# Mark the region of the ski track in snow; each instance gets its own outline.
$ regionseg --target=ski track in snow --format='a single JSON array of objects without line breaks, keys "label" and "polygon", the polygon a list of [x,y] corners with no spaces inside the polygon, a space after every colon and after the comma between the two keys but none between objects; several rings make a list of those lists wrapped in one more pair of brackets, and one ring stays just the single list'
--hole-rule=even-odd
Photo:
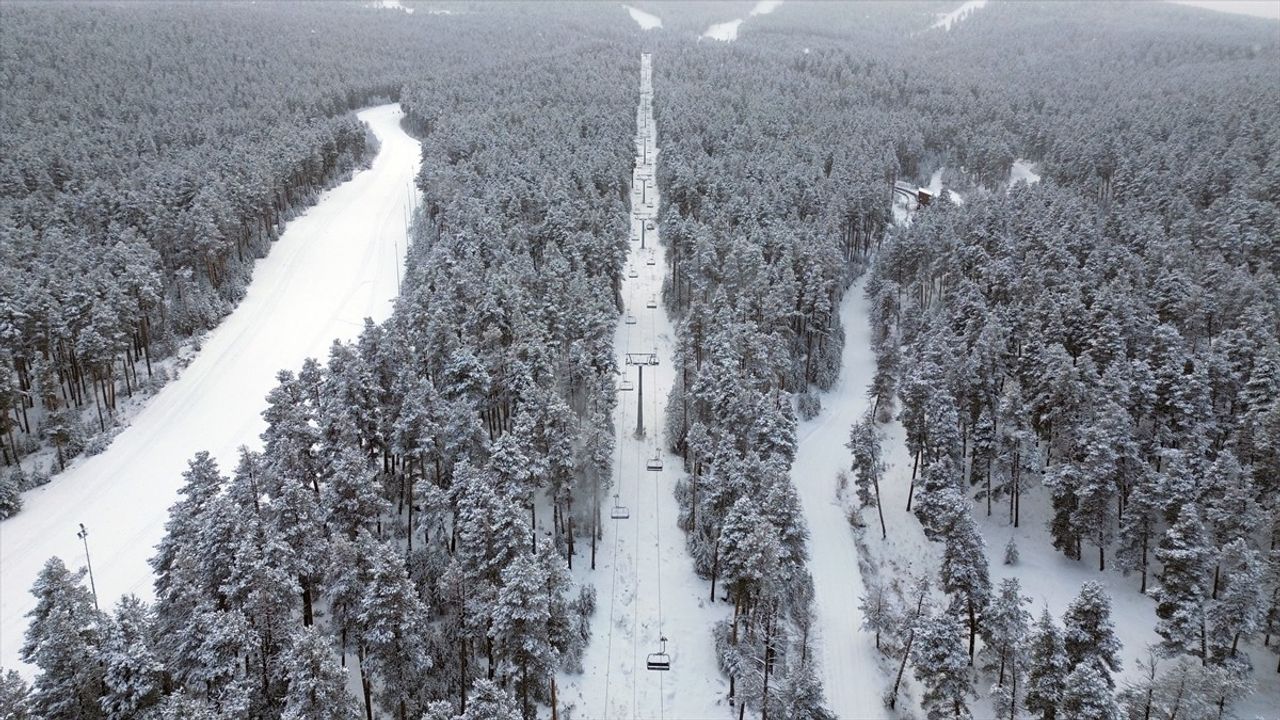
[{"label": "ski track in snow", "polygon": [[225,474],[233,471],[241,445],[259,449],[266,398],[279,369],[297,370],[306,357],[326,358],[333,339],[357,337],[366,316],[378,321],[390,315],[402,265],[412,181],[420,163],[420,145],[400,129],[401,109],[395,104],[361,110],[358,116],[370,126],[382,145],[371,167],[321,195],[316,204],[291,221],[266,258],[258,260],[247,293],[235,311],[204,339],[203,349],[180,377],[161,390],[101,455],[77,460],[49,484],[24,494],[25,510],[0,524],[0,666],[31,671],[19,662],[19,650],[34,600],[28,591],[46,559],[57,555],[72,568],[84,566],[84,549],[76,535],[79,522],[86,525],[96,585],[104,612],[125,592],[151,598],[153,577],[147,562],[160,538],[189,459],[199,450],[210,450]]},{"label": "ski track in snow", "polygon": [[642,30],[648,30],[662,27],[662,21],[660,17],[623,3],[622,7],[626,9],[632,19],[639,25]]},{"label": "ski track in snow", "polygon": [[[577,582],[594,584],[598,593],[590,643],[583,656],[583,674],[559,673],[560,703],[573,707],[573,717],[595,720],[631,718],[706,719],[727,717],[727,681],[718,670],[712,633],[713,624],[727,615],[727,605],[709,603],[709,585],[696,575],[677,522],[679,509],[674,494],[675,481],[682,475],[682,459],[662,449],[663,471],[647,471],[646,462],[661,445],[667,398],[676,376],[673,365],[675,331],[661,302],[663,275],[667,267],[656,224],[659,204],[655,181],[656,141],[653,116],[650,55],[642,55],[641,103],[637,111],[636,166],[633,175],[631,242],[627,266],[637,277],[624,276],[621,293],[626,306],[615,332],[615,355],[620,368],[637,389],[620,392],[613,418],[619,438],[615,458],[615,488],[620,503],[631,511],[629,519],[609,519],[612,498],[603,498],[603,536],[597,543],[597,570],[590,570],[590,546],[583,545],[573,571]],[[636,438],[636,414],[640,391],[636,368],[625,365],[626,352],[656,352],[660,365],[645,368],[643,378],[645,437]],[[646,670],[646,655],[658,651],[660,637],[667,636],[670,672]],[[656,308],[646,307],[651,298],[659,302]],[[634,316],[636,324],[625,323],[627,314]],[[647,221],[654,220],[655,230],[647,230]]]},{"label": "ski track in snow", "polygon": [[931,29],[941,28],[945,31],[949,31],[953,26],[964,20],[975,11],[982,8],[987,4],[988,0],[967,0],[960,7],[953,11],[942,15],[931,27]]},{"label": "ski track in snow", "polygon": [[816,647],[827,706],[837,717],[867,719],[888,717],[881,703],[882,681],[876,661],[873,636],[862,631],[859,599],[865,592],[857,560],[858,552],[849,520],[836,497],[836,474],[849,466],[849,455],[845,447],[852,424],[860,419],[870,405],[865,391],[876,369],[867,306],[863,292],[864,280],[847,289],[839,310],[846,337],[842,353],[841,372],[836,384],[823,396],[824,410],[814,419],[802,422],[798,427],[799,446],[791,471],[810,533],[810,558],[808,566],[814,581],[814,606],[817,632]]}]

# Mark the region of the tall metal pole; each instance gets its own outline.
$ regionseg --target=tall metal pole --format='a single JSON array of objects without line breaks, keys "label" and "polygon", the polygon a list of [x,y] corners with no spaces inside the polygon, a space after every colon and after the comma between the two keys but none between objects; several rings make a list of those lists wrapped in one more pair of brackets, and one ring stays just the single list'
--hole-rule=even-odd
[{"label": "tall metal pole", "polygon": [[99,610],[98,601],[98,597],[96,591],[96,584],[94,579],[87,541],[87,530],[82,522],[79,525],[80,529],[77,535],[83,542],[88,570],[91,583],[91,588],[94,598],[95,610]]},{"label": "tall metal pole", "polygon": [[643,395],[643,365],[638,365],[638,386],[637,407],[638,409],[636,433],[637,437],[643,437],[645,433],[644,429],[643,406],[644,408]]}]

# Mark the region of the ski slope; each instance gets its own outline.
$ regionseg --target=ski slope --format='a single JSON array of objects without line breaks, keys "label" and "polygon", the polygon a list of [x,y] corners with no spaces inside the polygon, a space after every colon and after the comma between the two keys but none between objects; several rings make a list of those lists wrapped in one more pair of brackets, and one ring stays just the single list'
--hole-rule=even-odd
[{"label": "ski slope", "polygon": [[[714,623],[728,614],[729,606],[709,603],[709,585],[697,577],[685,547],[685,535],[677,526],[678,506],[672,490],[683,471],[680,458],[661,449],[667,398],[675,378],[672,362],[675,333],[661,300],[662,276],[667,267],[657,225],[659,202],[655,179],[657,150],[653,116],[650,55],[642,55],[641,103],[637,113],[636,166],[633,175],[630,252],[621,291],[626,306],[614,336],[617,364],[634,388],[620,391],[613,418],[618,437],[614,492],[630,517],[612,520],[607,506],[594,572],[585,561],[575,564],[576,581],[595,585],[598,599],[590,643],[583,657],[583,674],[559,674],[560,704],[573,708],[573,717],[597,719],[704,719],[728,717],[727,682],[717,668],[712,631]],[[659,650],[664,635],[672,669],[666,672],[646,670],[646,656]],[[643,385],[637,367],[626,365],[627,353],[656,353],[659,365],[643,367]],[[637,409],[643,401],[645,435],[637,437]],[[647,462],[657,454],[662,460],[662,471],[647,470]]]},{"label": "ski slope", "polygon": [[400,129],[401,111],[397,105],[384,105],[359,112],[382,145],[370,169],[357,172],[353,179],[322,194],[315,206],[290,222],[266,259],[259,260],[245,297],[233,313],[203,340],[203,349],[180,377],[161,390],[102,454],[78,460],[47,485],[24,494],[24,511],[0,524],[0,667],[19,668],[19,650],[34,600],[28,591],[44,562],[56,554],[72,567],[84,565],[84,549],[76,534],[79,522],[86,525],[100,605],[107,611],[124,592],[150,598],[153,581],[147,561],[161,537],[168,507],[174,502],[187,461],[197,450],[211,450],[226,473],[234,468],[239,446],[259,447],[266,397],[280,368],[297,369],[306,357],[325,358],[334,337],[355,338],[366,315],[380,321],[389,315],[395,297],[406,238],[405,230],[420,154],[419,144]]},{"label": "ski slope", "polygon": [[881,701],[882,687],[872,635],[861,631],[860,597],[865,593],[857,559],[858,552],[848,518],[836,495],[836,474],[850,465],[850,454],[845,448],[851,426],[862,417],[870,405],[866,390],[874,374],[875,360],[862,280],[847,290],[840,307],[841,322],[846,334],[839,379],[823,398],[824,408],[818,416],[798,426],[799,447],[791,471],[810,533],[810,558],[808,566],[814,581],[814,607],[818,637],[815,642],[827,706],[837,717],[867,719],[888,717]]}]

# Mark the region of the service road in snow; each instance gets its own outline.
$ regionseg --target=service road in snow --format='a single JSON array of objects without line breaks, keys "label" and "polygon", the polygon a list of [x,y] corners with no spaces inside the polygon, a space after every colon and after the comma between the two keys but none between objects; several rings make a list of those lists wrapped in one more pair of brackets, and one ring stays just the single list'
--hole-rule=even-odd
[{"label": "service road in snow", "polygon": [[47,558],[57,555],[73,568],[84,565],[84,549],[76,534],[81,522],[87,526],[95,580],[103,610],[109,610],[124,592],[150,598],[153,579],[147,562],[162,535],[168,507],[175,502],[185,464],[199,449],[212,451],[225,473],[233,470],[239,446],[260,447],[265,398],[279,369],[297,370],[306,357],[325,358],[334,338],[355,338],[366,315],[378,321],[390,315],[403,256],[412,183],[420,161],[420,144],[402,131],[398,105],[384,105],[359,112],[382,145],[370,169],[357,172],[351,180],[322,194],[316,204],[289,223],[267,258],[258,261],[247,294],[235,311],[204,339],[201,352],[179,378],[160,391],[101,455],[78,460],[49,484],[26,494],[24,511],[0,524],[0,666],[17,669],[28,613],[35,601],[28,591]]}]

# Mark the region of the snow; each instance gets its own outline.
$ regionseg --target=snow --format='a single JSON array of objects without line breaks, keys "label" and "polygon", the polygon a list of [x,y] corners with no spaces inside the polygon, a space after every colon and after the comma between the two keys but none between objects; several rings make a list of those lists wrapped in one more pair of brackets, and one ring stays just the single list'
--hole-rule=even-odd
[{"label": "snow", "polygon": [[1009,187],[1012,187],[1018,183],[1023,182],[1029,185],[1039,182],[1041,176],[1035,170],[1035,163],[1029,160],[1023,159],[1018,159],[1014,161],[1010,171]]},{"label": "snow", "polygon": [[642,30],[648,30],[662,27],[662,20],[657,16],[626,4],[621,6],[626,9],[633,20],[640,26]]},{"label": "snow", "polygon": [[[613,420],[618,434],[615,486],[619,502],[631,511],[628,519],[612,520],[604,509],[603,537],[598,543],[597,570],[590,570],[589,554],[575,563],[575,580],[596,585],[598,607],[592,619],[592,639],[583,657],[583,674],[559,674],[560,702],[572,708],[574,718],[714,718],[726,716],[728,683],[718,670],[711,628],[731,610],[728,606],[709,602],[709,584],[697,577],[685,547],[685,536],[677,525],[678,505],[673,493],[676,480],[682,475],[680,458],[661,449],[663,471],[647,471],[645,462],[659,450],[668,394],[674,381],[674,329],[662,304],[647,309],[647,299],[661,296],[666,251],[658,243],[660,230],[648,230],[645,223],[657,220],[659,202],[654,183],[657,151],[652,108],[650,55],[642,55],[641,109],[638,114],[637,163],[633,177],[630,266],[639,272],[635,278],[624,276],[622,291],[626,310],[639,320],[634,326],[619,322],[615,334],[615,352],[619,366],[638,388],[620,393]],[[656,352],[660,365],[645,368],[643,378],[645,437],[635,437],[636,414],[640,393],[638,370],[625,364],[626,352]],[[650,671],[645,668],[646,655],[658,651],[661,637],[667,637],[671,671]],[[655,265],[644,262],[652,252]]]},{"label": "snow", "polygon": [[749,16],[766,15],[771,13],[782,5],[782,0],[759,0],[750,12]]},{"label": "snow", "polygon": [[982,8],[987,4],[988,0],[967,0],[958,8],[952,12],[941,15],[937,21],[931,26],[931,29],[941,28],[948,31],[956,24],[964,20],[975,11]]},{"label": "snow", "polygon": [[873,636],[860,630],[859,599],[865,592],[857,560],[858,552],[845,510],[837,500],[835,479],[837,472],[849,466],[849,454],[844,447],[851,425],[860,419],[870,405],[866,390],[874,374],[875,360],[862,281],[847,290],[839,310],[846,335],[840,376],[833,388],[823,397],[824,410],[814,419],[802,422],[798,428],[799,447],[791,471],[810,533],[811,556],[808,565],[814,581],[814,605],[817,633],[815,642],[828,709],[841,718],[879,718],[888,716],[880,701],[883,688],[877,669]]},{"label": "snow", "polygon": [[731,42],[737,38],[739,25],[740,26],[744,20],[740,18],[730,21],[711,25],[703,34],[700,39],[705,38],[717,40],[725,42]]},{"label": "snow", "polygon": [[290,222],[266,259],[258,261],[244,300],[203,342],[203,349],[181,376],[161,390],[102,454],[76,461],[47,485],[24,494],[24,511],[0,524],[0,667],[19,668],[19,650],[33,600],[28,591],[47,558],[57,555],[72,566],[83,565],[84,549],[76,535],[79,522],[87,526],[96,584],[104,610],[126,592],[150,598],[153,580],[147,561],[160,537],[188,459],[198,450],[210,450],[226,473],[233,470],[239,446],[260,447],[265,397],[279,368],[297,369],[306,357],[324,358],[334,337],[355,338],[365,316],[385,320],[397,293],[413,179],[419,164],[419,144],[400,129],[402,112],[396,104],[362,110],[357,116],[369,125],[382,145],[370,168],[321,195],[317,204]]},{"label": "snow", "polygon": [[398,0],[376,0],[369,6],[378,9],[385,9],[400,10],[408,14],[414,14],[414,8],[405,6]]},{"label": "snow", "polygon": [[[726,22],[713,24],[701,35],[699,39],[707,38],[725,42],[731,42],[737,39],[739,28],[746,18],[740,18]],[[767,15],[773,12],[783,4],[781,0],[758,0],[748,15],[748,17]]]}]

